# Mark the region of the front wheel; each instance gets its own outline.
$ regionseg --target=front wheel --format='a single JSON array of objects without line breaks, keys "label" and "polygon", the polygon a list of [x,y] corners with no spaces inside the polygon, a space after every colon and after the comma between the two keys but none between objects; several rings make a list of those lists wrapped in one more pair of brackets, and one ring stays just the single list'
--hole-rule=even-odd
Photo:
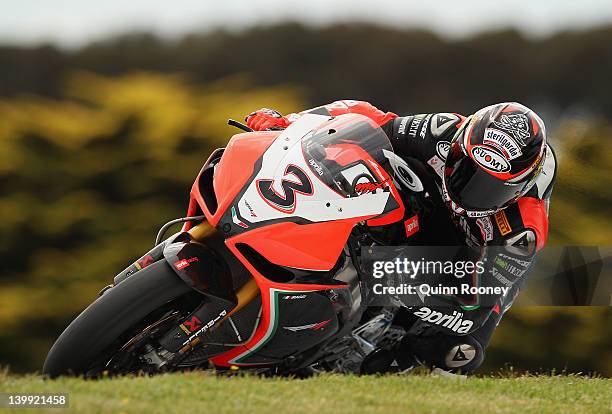
[{"label": "front wheel", "polygon": [[43,374],[50,377],[69,375],[97,376],[104,372],[111,374],[122,374],[141,371],[150,372],[162,371],[169,368],[167,359],[162,358],[155,348],[155,338],[162,335],[195,308],[200,302],[201,296],[179,278],[163,259],[141,270],[107,291],[82,312],[66,329],[53,345],[47,356],[43,369]]}]

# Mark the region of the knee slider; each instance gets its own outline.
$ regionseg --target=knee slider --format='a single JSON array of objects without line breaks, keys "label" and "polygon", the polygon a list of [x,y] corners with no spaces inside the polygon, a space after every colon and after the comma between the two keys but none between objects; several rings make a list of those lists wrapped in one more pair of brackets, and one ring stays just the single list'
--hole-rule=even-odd
[{"label": "knee slider", "polygon": [[408,335],[403,339],[401,348],[411,353],[422,363],[431,368],[437,367],[447,371],[466,374],[470,373],[477,369],[483,362],[485,354],[484,349],[480,343],[471,335],[461,336],[451,336],[441,334],[429,336],[414,336]]}]

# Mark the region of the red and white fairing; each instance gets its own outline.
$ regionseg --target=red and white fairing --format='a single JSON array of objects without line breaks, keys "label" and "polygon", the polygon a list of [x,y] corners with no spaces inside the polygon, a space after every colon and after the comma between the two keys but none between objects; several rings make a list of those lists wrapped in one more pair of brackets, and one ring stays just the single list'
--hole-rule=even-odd
[{"label": "red and white fairing", "polygon": [[[349,286],[341,281],[320,284],[294,280],[286,281],[276,280],[251,262],[243,250],[246,245],[269,263],[282,267],[312,271],[330,271],[338,261],[354,226],[364,221],[371,225],[382,225],[399,220],[404,215],[404,207],[393,181],[392,170],[387,155],[393,151],[389,139],[376,123],[364,115],[346,114],[337,116],[305,114],[283,131],[266,131],[238,134],[231,139],[220,158],[208,161],[193,184],[188,215],[197,214],[199,206],[209,222],[224,233],[226,246],[253,276],[260,290],[262,302],[261,321],[250,339],[243,344],[210,360],[218,366],[257,364],[258,350],[274,345],[279,322],[278,311],[279,294],[284,292],[289,294],[348,290]],[[337,322],[331,323],[317,332],[327,329],[337,329]]]},{"label": "red and white fairing", "polygon": [[[317,169],[319,161],[308,157],[303,150],[303,140],[311,137],[316,130],[330,121],[330,116],[307,114],[291,125],[279,135],[264,153],[262,157],[261,168],[237,203],[240,215],[253,223],[276,219],[301,218],[311,222],[321,222],[359,218],[363,219],[379,215],[383,212],[391,193],[382,191],[372,192],[364,192],[355,197],[348,197],[329,187],[322,178],[322,171]],[[278,206],[266,199],[258,187],[260,180],[272,180],[271,190],[282,198],[294,197],[295,199],[289,209]],[[357,175],[368,173],[362,163],[341,172],[348,181],[352,182]],[[295,191],[295,195],[286,194],[283,182],[291,182],[312,187],[310,192]],[[304,172],[309,182],[301,184],[301,177],[291,172],[291,165]],[[348,115],[352,117],[361,117],[358,115]]]}]

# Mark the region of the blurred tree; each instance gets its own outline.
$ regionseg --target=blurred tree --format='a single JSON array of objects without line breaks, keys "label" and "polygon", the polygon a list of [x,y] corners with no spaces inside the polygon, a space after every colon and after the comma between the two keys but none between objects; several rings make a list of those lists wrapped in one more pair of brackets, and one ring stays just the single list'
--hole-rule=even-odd
[{"label": "blurred tree", "polygon": [[536,40],[523,38],[518,32],[509,30],[482,34],[473,38],[455,41],[445,40],[425,31],[395,29],[362,24],[337,25],[324,28],[310,28],[294,23],[255,28],[238,33],[220,31],[188,35],[175,42],[165,41],[147,33],[134,33],[95,43],[75,51],[61,51],[49,46],[33,48],[0,47],[0,96],[10,96],[26,92],[58,97],[66,71],[77,69],[112,75],[139,70],[188,73],[194,80],[204,83],[247,72],[255,85],[266,86],[289,83],[303,86],[308,92],[308,103],[313,104],[343,98],[372,100],[386,109],[398,112],[421,112],[444,110],[469,113],[484,105],[504,100],[517,100],[529,105],[544,105],[557,112],[581,106],[595,113],[612,116],[612,101],[606,96],[612,82],[608,74],[612,72],[612,26],[577,32],[561,33],[548,38]]},{"label": "blurred tree", "polygon": [[97,292],[117,272],[150,248],[158,227],[170,219],[184,215],[191,183],[213,148],[223,145],[236,130],[226,125],[227,117],[241,119],[254,108],[274,104],[286,111],[303,106],[298,89],[286,86],[251,89],[247,78],[239,77],[225,79],[204,87],[190,82],[186,76],[136,72],[114,79],[80,71],[67,79],[65,96],[55,99],[28,96],[0,101],[0,193],[0,260],[3,264],[0,276],[0,365],[9,364],[18,370],[39,368],[53,337],[96,296]]}]

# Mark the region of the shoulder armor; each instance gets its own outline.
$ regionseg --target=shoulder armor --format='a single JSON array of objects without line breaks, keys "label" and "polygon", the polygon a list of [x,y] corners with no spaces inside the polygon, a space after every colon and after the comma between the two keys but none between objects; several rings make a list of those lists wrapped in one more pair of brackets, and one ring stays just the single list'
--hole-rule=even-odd
[{"label": "shoulder armor", "polygon": [[465,118],[459,114],[449,113],[431,113],[427,114],[419,114],[396,118],[393,123],[392,142],[395,151],[402,157],[412,157],[428,164],[438,176],[442,175],[444,162],[450,147],[450,142],[456,131]]},{"label": "shoulder armor", "polygon": [[504,240],[504,245],[507,251],[513,254],[524,256],[532,256],[536,251],[536,236],[533,230],[529,229],[523,229],[523,230],[509,237]]},{"label": "shoulder armor", "polygon": [[531,256],[539,249],[545,245],[548,231],[548,219],[544,200],[538,199],[531,197],[523,197],[514,204],[490,217],[494,228],[494,236],[491,245],[498,245],[505,246],[510,252],[525,256]]},{"label": "shoulder armor", "polygon": [[[438,113],[433,115],[431,119],[430,126],[430,131],[433,137],[438,138],[448,134],[447,132],[451,131],[453,135],[456,130],[454,127],[462,121],[463,117],[457,114],[451,113]],[[449,135],[448,139],[450,140],[452,137],[451,133],[447,135]]]}]

